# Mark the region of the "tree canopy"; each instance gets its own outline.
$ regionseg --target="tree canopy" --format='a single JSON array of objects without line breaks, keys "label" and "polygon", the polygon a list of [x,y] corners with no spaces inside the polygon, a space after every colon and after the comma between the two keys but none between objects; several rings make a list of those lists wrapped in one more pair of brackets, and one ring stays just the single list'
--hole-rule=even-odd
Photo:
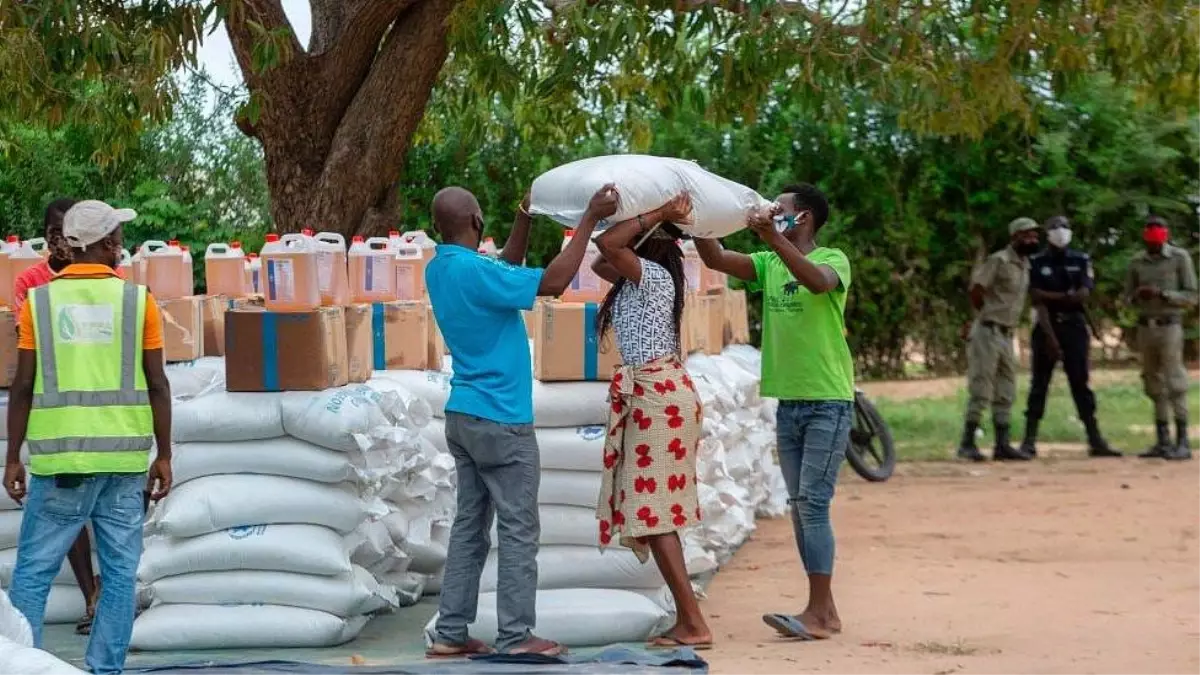
[{"label": "tree canopy", "polygon": [[425,123],[425,134],[463,133],[481,139],[499,127],[474,113],[481,107],[504,106],[523,141],[537,135],[572,147],[592,136],[627,135],[630,149],[650,147],[650,118],[661,113],[697,116],[708,122],[753,122],[766,100],[829,117],[850,112],[849,90],[896,111],[898,127],[924,134],[980,137],[1003,119],[1035,124],[1038,110],[1082,75],[1109,72],[1137,95],[1167,110],[1188,106],[1197,98],[1198,40],[1196,2],[1144,0],[1134,2],[968,1],[693,0],[600,2],[593,0],[310,0],[313,30],[307,45],[300,43],[278,0],[48,0],[36,3],[0,0],[0,119],[98,124],[105,131],[100,156],[118,155],[147,120],[163,119],[176,93],[168,74],[193,61],[207,21],[223,19],[251,96],[238,115],[239,127],[263,146],[274,221],[283,230],[313,225],[349,232],[376,231],[395,223],[399,196],[395,188],[435,84],[440,83],[438,101],[454,128]]}]

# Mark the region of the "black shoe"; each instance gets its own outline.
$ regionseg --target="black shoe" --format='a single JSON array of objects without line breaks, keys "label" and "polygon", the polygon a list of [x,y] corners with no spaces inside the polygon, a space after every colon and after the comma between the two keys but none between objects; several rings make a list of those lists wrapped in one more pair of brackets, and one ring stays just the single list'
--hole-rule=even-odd
[{"label": "black shoe", "polygon": [[1162,421],[1156,421],[1156,443],[1148,449],[1139,455],[1139,458],[1165,458],[1171,445],[1170,438],[1170,427],[1168,422]]},{"label": "black shoe", "polygon": [[970,422],[966,422],[964,426],[962,438],[959,446],[956,452],[957,457],[962,460],[974,462],[983,462],[987,459],[980,451],[976,443],[976,432],[978,428],[978,423]]},{"label": "black shoe", "polygon": [[1027,418],[1024,438],[1020,446],[1019,451],[1032,457],[1036,457],[1037,453],[1036,440],[1037,440],[1038,430],[1040,420]]},{"label": "black shoe", "polygon": [[995,429],[996,435],[996,439],[992,457],[996,461],[1029,461],[1033,459],[1032,455],[1011,446],[1010,441],[1010,429],[1008,426],[996,425]]},{"label": "black shoe", "polygon": [[1088,452],[1088,456],[1093,458],[1116,457],[1122,457],[1123,455],[1120,451],[1115,449],[1110,446],[1100,433],[1098,426],[1095,420],[1085,420],[1085,426],[1087,430],[1087,435],[1089,447]]},{"label": "black shoe", "polygon": [[1176,441],[1174,445],[1167,448],[1164,458],[1170,460],[1188,460],[1192,458],[1192,454],[1188,437],[1187,422],[1183,420],[1176,420]]}]

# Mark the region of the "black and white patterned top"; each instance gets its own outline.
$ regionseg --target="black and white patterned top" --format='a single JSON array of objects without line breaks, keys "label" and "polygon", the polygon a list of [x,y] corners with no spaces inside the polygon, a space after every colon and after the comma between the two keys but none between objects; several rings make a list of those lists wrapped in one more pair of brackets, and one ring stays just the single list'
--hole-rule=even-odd
[{"label": "black and white patterned top", "polygon": [[634,284],[627,280],[619,292],[614,303],[611,320],[623,361],[627,365],[641,365],[670,354],[678,354],[679,348],[678,337],[673,318],[675,287],[669,272],[661,265],[638,257],[642,267],[640,284]]}]

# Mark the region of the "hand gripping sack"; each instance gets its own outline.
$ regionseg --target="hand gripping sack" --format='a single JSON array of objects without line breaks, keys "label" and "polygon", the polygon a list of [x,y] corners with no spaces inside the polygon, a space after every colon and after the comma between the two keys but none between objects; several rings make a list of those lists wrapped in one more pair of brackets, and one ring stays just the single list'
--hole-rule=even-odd
[{"label": "hand gripping sack", "polygon": [[368,620],[363,616],[346,619],[316,610],[273,605],[195,605],[183,604],[152,607],[136,618],[130,648],[149,651],[257,648],[310,648],[335,646],[354,639]]},{"label": "hand gripping sack", "polygon": [[[628,642],[642,642],[668,628],[674,616],[650,599],[634,592],[612,589],[573,588],[538,592],[536,604],[537,625],[532,630],[539,636],[572,647],[586,647]],[[467,630],[471,636],[488,643],[494,642],[497,635],[496,593],[480,593],[477,617]],[[431,644],[437,619],[436,614],[425,627],[426,642]]]},{"label": "hand gripping sack", "polygon": [[683,191],[690,193],[693,207],[693,222],[679,226],[694,237],[713,238],[727,236],[745,227],[746,216],[751,209],[768,205],[768,201],[752,189],[716,175],[687,160],[643,155],[612,155],[589,158],[563,165],[541,175],[532,183],[530,213],[547,216],[570,228],[580,222],[591,198],[604,184],[614,184],[620,195],[619,211],[607,220],[613,224],[658,208]]},{"label": "hand gripping sack", "polygon": [[349,532],[368,516],[367,503],[344,487],[285,477],[244,474],[224,474],[199,478],[179,486],[156,509],[152,518],[152,530],[174,537],[192,537],[230,528],[254,524],[309,524],[322,525],[344,533]]}]

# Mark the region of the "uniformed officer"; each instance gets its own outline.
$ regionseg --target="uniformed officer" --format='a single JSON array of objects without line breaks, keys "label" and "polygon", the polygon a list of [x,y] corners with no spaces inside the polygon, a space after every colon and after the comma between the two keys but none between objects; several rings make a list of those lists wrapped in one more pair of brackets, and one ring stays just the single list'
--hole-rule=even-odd
[{"label": "uniformed officer", "polygon": [[1020,319],[1029,282],[1029,256],[1039,249],[1039,226],[1033,219],[1021,217],[1009,223],[1010,245],[990,255],[973,276],[970,291],[971,302],[978,314],[968,333],[968,377],[969,399],[962,439],[957,454],[959,458],[974,461],[986,460],[976,445],[975,437],[984,410],[991,404],[995,435],[994,460],[1030,460],[1031,456],[1010,445],[1010,416],[1016,389],[1016,359],[1012,343],[1013,331]]},{"label": "uniformed officer", "polygon": [[[1162,217],[1152,216],[1147,219],[1143,234],[1146,250],[1135,255],[1128,270],[1125,290],[1127,299],[1138,311],[1136,339],[1141,356],[1144,391],[1155,405],[1156,444],[1139,456],[1148,458],[1191,459],[1187,430],[1187,400],[1188,375],[1183,360],[1183,312],[1197,303],[1197,280],[1191,257],[1185,249],[1167,244],[1169,236],[1167,222]],[[1171,444],[1169,421],[1173,412],[1176,426],[1176,440]]]},{"label": "uniformed officer", "polygon": [[1027,403],[1025,436],[1020,450],[1036,457],[1036,443],[1039,423],[1044,413],[1048,388],[1057,362],[1062,360],[1078,416],[1085,426],[1089,448],[1088,455],[1094,457],[1118,457],[1122,454],[1110,447],[1100,433],[1095,415],[1096,409],[1095,397],[1089,385],[1089,363],[1090,335],[1085,303],[1094,287],[1094,274],[1089,256],[1085,253],[1068,247],[1072,233],[1068,219],[1064,216],[1055,216],[1044,222],[1048,243],[1047,249],[1030,258],[1030,294],[1036,319],[1031,338],[1032,358],[1032,381]]}]

